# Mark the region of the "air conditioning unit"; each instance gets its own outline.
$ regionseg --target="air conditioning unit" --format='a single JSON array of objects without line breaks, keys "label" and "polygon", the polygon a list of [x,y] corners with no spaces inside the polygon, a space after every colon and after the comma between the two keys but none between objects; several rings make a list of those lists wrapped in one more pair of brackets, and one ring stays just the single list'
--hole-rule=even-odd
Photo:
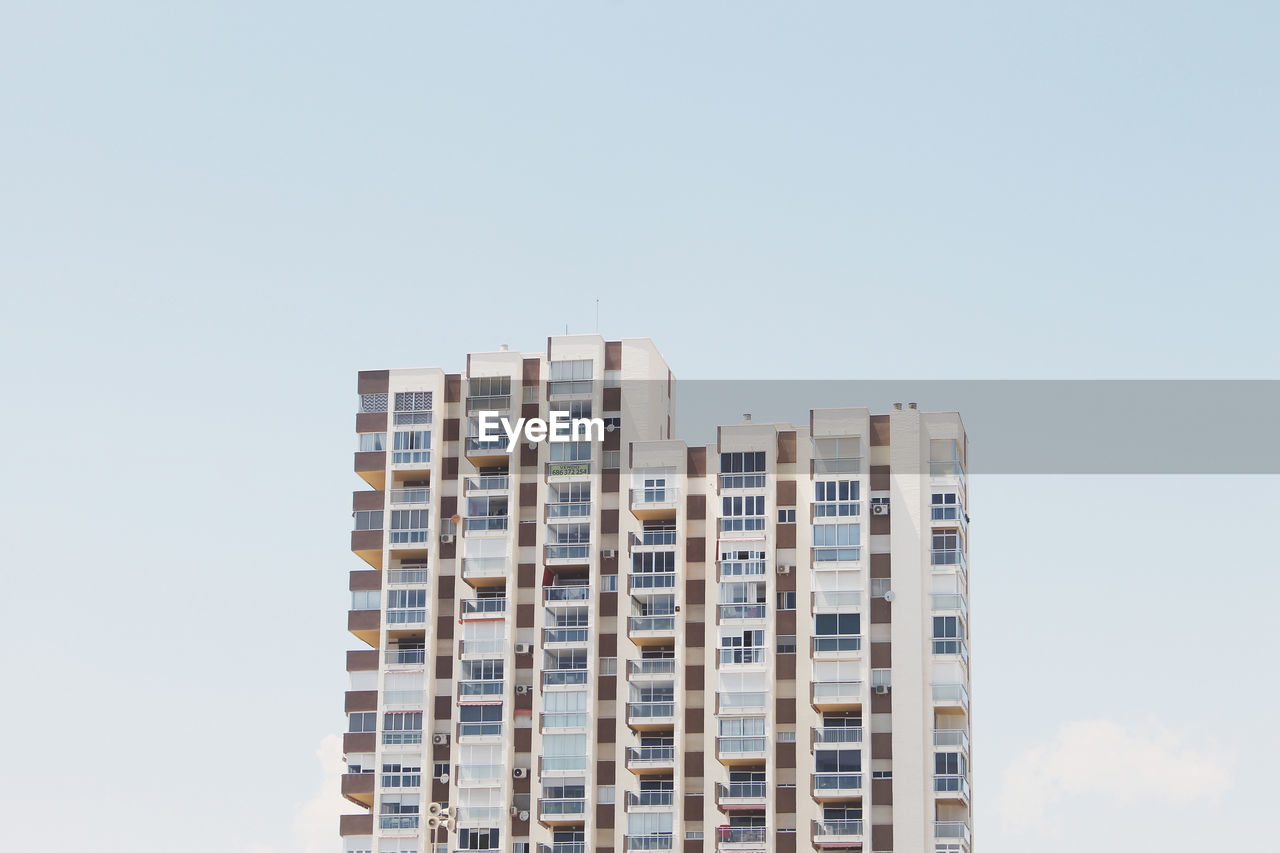
[{"label": "air conditioning unit", "polygon": [[889,515],[889,505],[882,503],[872,504],[872,515],[886,516]]},{"label": "air conditioning unit", "polygon": [[523,779],[529,777],[529,768],[517,767],[513,771],[513,777],[517,779]]},{"label": "air conditioning unit", "polygon": [[531,654],[533,650],[532,644],[524,643],[517,643],[515,646],[515,654]]},{"label": "air conditioning unit", "polygon": [[438,733],[433,735],[433,743],[437,745],[447,745],[449,742],[449,734],[445,733]]},{"label": "air conditioning unit", "polygon": [[890,689],[889,685],[876,685],[874,689],[877,695],[887,695]]},{"label": "air conditioning unit", "polygon": [[456,534],[450,533],[442,533],[440,536],[441,543],[448,544],[455,542]]},{"label": "air conditioning unit", "polygon": [[778,575],[783,575],[790,574],[793,567],[789,565],[779,564],[776,570]]},{"label": "air conditioning unit", "polygon": [[530,817],[530,813],[526,810],[519,811],[518,820],[522,822],[527,822]]},{"label": "air conditioning unit", "polygon": [[516,694],[528,694],[531,690],[531,685],[525,684],[520,684],[516,686]]},{"label": "air conditioning unit", "polygon": [[608,560],[616,559],[618,555],[617,550],[611,549],[602,550],[601,555],[603,559]]}]

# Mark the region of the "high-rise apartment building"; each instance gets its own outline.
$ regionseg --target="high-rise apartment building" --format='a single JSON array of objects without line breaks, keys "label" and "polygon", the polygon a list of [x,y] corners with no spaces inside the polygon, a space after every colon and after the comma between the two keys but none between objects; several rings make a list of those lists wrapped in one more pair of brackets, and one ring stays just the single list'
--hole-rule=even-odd
[{"label": "high-rise apartment building", "polygon": [[[874,416],[865,408],[815,409],[804,426],[744,421],[719,427],[711,445],[689,446],[672,438],[674,378],[651,341],[552,336],[545,353],[471,353],[462,374],[424,369],[361,372],[355,472],[373,489],[355,492],[352,551],[369,565],[350,574],[349,630],[368,647],[348,653],[345,796],[361,809],[341,819],[342,850],[348,853],[723,851],[863,850],[872,853],[960,853],[971,850],[965,436],[958,414],[918,412],[914,404]],[[485,438],[479,413],[546,419],[552,411],[603,419],[603,439],[552,442]],[[448,824],[435,827],[433,803],[448,808]]]}]

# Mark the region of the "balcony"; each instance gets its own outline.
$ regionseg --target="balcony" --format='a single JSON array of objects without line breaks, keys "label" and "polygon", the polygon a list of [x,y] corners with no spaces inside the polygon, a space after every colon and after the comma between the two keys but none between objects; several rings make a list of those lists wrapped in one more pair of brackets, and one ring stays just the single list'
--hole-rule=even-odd
[{"label": "balcony", "polygon": [[462,561],[462,579],[473,587],[494,586],[505,584],[509,563],[507,557],[464,557]]},{"label": "balcony", "polygon": [[955,841],[957,840],[967,845],[971,842],[971,831],[968,825],[963,821],[934,821],[935,838],[939,840]]},{"label": "balcony", "polygon": [[932,549],[930,553],[930,565],[934,571],[944,571],[951,568],[957,568],[962,574],[967,572],[967,559],[962,549]]},{"label": "balcony", "polygon": [[750,809],[759,809],[765,806],[769,787],[768,783],[761,781],[749,781],[736,782],[732,781],[727,783],[716,783],[716,795],[717,805],[721,810]]},{"label": "balcony", "polygon": [[542,669],[542,683],[544,687],[579,686],[588,684],[588,674],[586,668],[568,668],[564,669]]},{"label": "balcony", "polygon": [[811,727],[811,742],[812,746],[838,744],[859,743],[863,742],[863,728],[859,726],[839,726],[835,727]]},{"label": "balcony", "polygon": [[857,846],[862,844],[864,831],[862,820],[823,820],[821,821],[811,821],[813,844],[818,847],[840,847]]},{"label": "balcony", "polygon": [[591,590],[589,586],[581,585],[579,586],[556,586],[544,587],[544,603],[549,606],[564,604],[578,604],[589,601],[591,597]]},{"label": "balcony", "polygon": [[749,647],[723,647],[719,649],[719,662],[722,667],[739,665],[752,666],[763,666],[770,655],[766,647],[747,646]]},{"label": "balcony", "polygon": [[504,619],[507,607],[507,600],[503,598],[483,598],[479,599],[461,599],[461,618],[465,620],[481,620]]},{"label": "balcony", "polygon": [[398,668],[402,667],[415,668],[421,668],[425,665],[426,653],[426,648],[387,648],[384,653],[384,664],[389,668]]},{"label": "balcony", "polygon": [[625,810],[629,812],[638,811],[663,810],[671,808],[674,803],[674,790],[642,790],[638,792],[629,791],[626,793]]},{"label": "balcony", "polygon": [[430,504],[430,488],[401,488],[389,490],[389,501],[392,506],[426,506]]},{"label": "balcony", "polygon": [[721,736],[716,738],[716,749],[717,759],[722,763],[727,765],[751,763],[757,764],[767,759],[768,741],[765,737],[743,736]]},{"label": "balcony", "polygon": [[738,714],[761,713],[765,711],[770,703],[769,694],[762,692],[716,692],[716,714]]},{"label": "balcony", "polygon": [[840,474],[861,474],[862,457],[829,457],[827,458],[811,458],[811,473],[815,475]]},{"label": "balcony", "polygon": [[638,775],[670,771],[674,769],[675,763],[675,751],[674,746],[641,746],[627,748],[625,762],[627,769]]},{"label": "balcony", "polygon": [[510,475],[502,474],[500,475],[489,475],[469,476],[464,479],[467,496],[476,496],[494,494],[502,494],[508,492],[510,488]]},{"label": "balcony", "polygon": [[665,589],[674,589],[676,585],[676,576],[674,572],[632,572],[628,574],[629,593]]},{"label": "balcony", "polygon": [[942,801],[953,801],[968,804],[970,791],[968,779],[962,775],[953,774],[949,775],[934,775],[934,790],[936,799]]},{"label": "balcony", "polygon": [[559,825],[583,822],[586,812],[586,798],[539,798],[538,803],[538,814],[540,822],[546,825]]},{"label": "balcony", "polygon": [[962,729],[934,729],[933,743],[935,747],[954,747],[965,753],[969,752],[969,738],[967,732]]},{"label": "balcony", "polygon": [[635,681],[651,680],[658,677],[669,679],[676,672],[676,661],[672,658],[657,658],[645,659],[628,660],[628,681]]},{"label": "balcony", "polygon": [[861,707],[862,703],[863,681],[823,681],[811,683],[811,703],[814,708],[821,711],[830,710],[847,710]]},{"label": "balcony", "polygon": [[479,680],[459,680],[458,685],[459,703],[482,704],[501,701],[504,693],[504,680],[481,679]]},{"label": "balcony", "polygon": [[341,778],[341,793],[348,800],[356,804],[369,808],[373,808],[376,774],[372,773],[345,773]]},{"label": "balcony", "polygon": [[676,706],[674,701],[657,702],[650,701],[646,702],[627,702],[627,721],[629,726],[639,731],[674,727],[676,720]]},{"label": "balcony", "polygon": [[585,730],[588,724],[588,714],[584,712],[554,712],[552,713],[541,713],[540,718],[540,731],[545,733],[549,730],[563,730],[567,729],[580,730]]},{"label": "balcony", "polygon": [[677,543],[677,534],[674,528],[664,527],[656,529],[647,529],[631,535],[629,541],[630,553],[642,553],[673,550]]},{"label": "balcony", "polygon": [[862,793],[862,773],[814,773],[812,777],[812,795],[814,799],[819,801],[859,797]]},{"label": "balcony", "polygon": [[846,612],[860,608],[862,603],[862,590],[823,590],[811,592],[811,608],[813,613],[837,613]]},{"label": "balcony", "polygon": [[505,535],[509,531],[510,518],[504,514],[496,515],[474,516],[465,517],[464,524],[467,537],[484,537]]},{"label": "balcony", "polygon": [[469,436],[465,439],[464,448],[464,454],[468,460],[478,467],[494,466],[508,463],[513,455],[508,452],[511,446],[510,438],[503,434],[493,439],[483,439],[478,436]]},{"label": "balcony", "polygon": [[716,828],[716,837],[717,849],[761,849],[767,846],[768,834],[768,829],[764,827],[723,827]]},{"label": "balcony", "polygon": [[590,518],[592,505],[589,500],[580,500],[578,501],[568,501],[550,502],[545,505],[545,517],[548,521],[580,519]]},{"label": "balcony", "polygon": [[388,608],[386,612],[387,616],[388,630],[401,629],[411,627],[424,627],[428,618],[427,608],[410,607],[398,608]]},{"label": "balcony", "polygon": [[861,656],[861,637],[857,635],[821,635],[812,637],[811,646],[812,655],[815,660],[856,659]]},{"label": "balcony", "polygon": [[756,621],[765,620],[767,613],[767,604],[719,604],[718,609],[719,623],[735,621]]},{"label": "balcony", "polygon": [[348,629],[350,633],[374,648],[378,647],[380,640],[381,614],[380,610],[351,610],[348,614]]},{"label": "balcony", "polygon": [[387,586],[426,586],[429,582],[429,571],[425,568],[402,568],[387,570]]},{"label": "balcony", "polygon": [[501,742],[504,738],[503,723],[496,721],[490,722],[463,722],[458,725],[458,739],[463,742]]},{"label": "balcony", "polygon": [[655,644],[668,644],[674,641],[676,634],[676,617],[672,615],[649,615],[645,616],[632,616],[628,618],[628,635],[632,642],[639,646]]},{"label": "balcony", "polygon": [[645,851],[656,850],[672,850],[674,845],[674,835],[670,833],[656,833],[644,835],[624,835],[624,849],[629,850]]},{"label": "balcony", "polygon": [[961,708],[967,712],[969,705],[969,699],[968,690],[964,684],[932,684],[933,702],[936,707],[950,707]]},{"label": "balcony", "polygon": [[555,627],[543,629],[542,647],[551,649],[573,647],[582,647],[588,645],[590,638],[591,628],[585,627]]},{"label": "balcony", "polygon": [[548,566],[579,565],[586,565],[590,562],[591,543],[572,543],[570,544],[549,544],[545,546],[544,555],[544,564]]},{"label": "balcony", "polygon": [[931,595],[931,609],[935,612],[956,612],[966,619],[968,614],[966,598],[963,594],[935,594]]},{"label": "balcony", "polygon": [[479,658],[504,657],[509,646],[507,639],[464,639],[460,641],[460,655],[463,659],[474,658]]},{"label": "balcony", "polygon": [[630,490],[630,504],[632,513],[638,520],[668,520],[676,518],[679,505],[678,490],[671,488],[638,488]]},{"label": "balcony", "polygon": [[816,568],[858,568],[860,564],[861,546],[848,546],[826,547],[811,547],[811,567]]},{"label": "balcony", "polygon": [[354,456],[354,472],[369,485],[377,490],[384,490],[386,482],[387,452],[383,451],[357,451]]},{"label": "balcony", "polygon": [[404,831],[408,830],[416,832],[420,825],[421,816],[417,814],[396,813],[384,814],[378,815],[378,826],[381,830]]}]

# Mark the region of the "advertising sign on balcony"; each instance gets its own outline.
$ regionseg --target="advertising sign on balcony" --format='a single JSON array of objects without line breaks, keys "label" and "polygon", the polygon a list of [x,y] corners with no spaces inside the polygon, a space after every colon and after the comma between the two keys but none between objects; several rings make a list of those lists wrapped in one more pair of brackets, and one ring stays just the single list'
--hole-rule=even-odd
[{"label": "advertising sign on balcony", "polygon": [[564,476],[585,475],[590,473],[590,466],[588,462],[580,462],[576,463],[551,463],[548,467],[548,476]]}]

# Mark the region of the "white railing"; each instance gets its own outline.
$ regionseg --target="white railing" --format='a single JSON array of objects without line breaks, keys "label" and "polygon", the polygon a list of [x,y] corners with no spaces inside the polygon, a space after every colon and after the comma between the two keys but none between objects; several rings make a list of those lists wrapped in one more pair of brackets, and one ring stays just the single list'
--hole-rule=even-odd
[{"label": "white railing", "polygon": [[969,795],[969,786],[967,778],[962,775],[950,774],[946,775],[934,775],[934,791],[938,793],[957,793],[966,799]]},{"label": "white railing", "polygon": [[675,672],[675,660],[671,658],[663,658],[659,659],[633,659],[628,662],[628,671],[631,676],[642,675],[671,674]]},{"label": "white railing", "polygon": [[546,816],[583,815],[586,811],[586,798],[541,798],[539,802],[539,815]]},{"label": "white railing", "polygon": [[486,598],[482,599],[461,599],[461,612],[464,617],[471,615],[497,614],[505,613],[507,601],[505,598]]},{"label": "white railing", "polygon": [[643,746],[639,747],[628,747],[626,753],[626,760],[628,764],[649,763],[663,763],[674,762],[675,755],[673,746]]},{"label": "white railing", "polygon": [[812,779],[813,790],[815,794],[823,792],[849,791],[860,790],[862,786],[862,773],[814,773]]},{"label": "white railing", "polygon": [[769,695],[762,692],[719,692],[717,708],[721,711],[731,710],[765,709]]},{"label": "white railing", "polygon": [[971,840],[971,830],[965,822],[961,821],[935,821],[935,837],[940,838],[956,838],[961,839],[967,842]]},{"label": "white railing", "polygon": [[816,702],[826,702],[849,701],[859,699],[862,694],[863,683],[859,681],[821,681],[823,682],[812,682],[811,689],[812,700]]},{"label": "white railing", "polygon": [[862,457],[833,457],[829,458],[812,458],[812,474],[860,474]]},{"label": "white railing", "polygon": [[507,557],[474,557],[468,558],[464,557],[462,561],[463,577],[493,577],[505,575],[507,571]]},{"label": "white railing", "polygon": [[767,739],[763,737],[739,736],[719,736],[716,741],[717,750],[718,754],[727,755],[747,753],[764,753],[767,749]]},{"label": "white railing", "polygon": [[480,697],[501,698],[504,692],[504,680],[461,680],[459,684],[459,698],[473,698]]},{"label": "white railing", "polygon": [[627,791],[626,803],[629,808],[637,807],[669,806],[674,804],[674,790],[642,790],[638,792]]},{"label": "white railing", "polygon": [[678,490],[671,487],[646,487],[644,488],[636,488],[631,490],[631,499],[633,507],[640,508],[647,506],[675,506],[678,499]]},{"label": "white railing", "polygon": [[955,702],[967,709],[969,704],[969,698],[967,688],[962,684],[933,684],[933,702]]},{"label": "white railing", "polygon": [[384,651],[384,662],[389,665],[411,665],[422,666],[426,659],[426,648],[411,649],[389,648]]},{"label": "white railing", "polygon": [[812,822],[814,837],[837,836],[863,836],[863,820],[825,820]]},{"label": "white railing", "polygon": [[430,502],[430,488],[408,488],[406,489],[396,489],[390,490],[390,504],[394,505],[415,504],[426,504]]},{"label": "white railing", "polygon": [[931,606],[933,611],[958,611],[963,615],[967,615],[967,606],[966,597],[962,594],[933,594],[931,598]]},{"label": "white railing", "polygon": [[492,516],[484,516],[466,517],[465,522],[465,530],[472,532],[497,532],[509,530],[509,517],[505,515],[494,515]]},{"label": "white railing", "polygon": [[484,491],[507,491],[511,485],[509,475],[478,475],[464,478],[467,492]]},{"label": "white railing", "polygon": [[862,603],[862,590],[819,590],[811,593],[811,603],[815,612],[821,612],[829,610],[834,611],[849,608],[860,607]]},{"label": "white railing", "polygon": [[627,714],[629,720],[642,720],[660,718],[674,718],[676,711],[675,702],[650,702],[631,702],[627,704]]},{"label": "white railing", "polygon": [[673,848],[673,841],[674,837],[672,833],[657,833],[642,835],[628,835],[624,836],[625,849],[632,850],[669,850]]},{"label": "white railing", "polygon": [[589,601],[591,597],[591,589],[587,586],[553,586],[544,588],[544,601],[548,603]]},{"label": "white railing", "polygon": [[859,726],[836,726],[834,727],[813,727],[811,731],[813,744],[852,743],[859,743],[863,741],[863,728]]},{"label": "white railing", "polygon": [[655,615],[653,616],[633,616],[628,618],[628,630],[633,633],[642,632],[652,632],[673,633],[675,629],[675,615]]},{"label": "white railing", "polygon": [[767,612],[767,607],[763,604],[732,604],[720,603],[718,610],[720,621],[748,619],[753,620],[765,619]]},{"label": "white railing", "polygon": [[764,827],[718,827],[716,831],[718,844],[765,844],[768,830]]},{"label": "white railing", "polygon": [[462,655],[501,655],[507,648],[508,644],[505,639],[462,639],[460,651]]},{"label": "white railing", "polygon": [[429,573],[427,569],[394,569],[388,571],[388,585],[409,585],[414,584],[421,585],[429,582]]},{"label": "white railing", "polygon": [[969,740],[967,732],[961,729],[939,729],[934,731],[934,735],[933,742],[935,747],[957,747],[966,752],[969,750]]}]

